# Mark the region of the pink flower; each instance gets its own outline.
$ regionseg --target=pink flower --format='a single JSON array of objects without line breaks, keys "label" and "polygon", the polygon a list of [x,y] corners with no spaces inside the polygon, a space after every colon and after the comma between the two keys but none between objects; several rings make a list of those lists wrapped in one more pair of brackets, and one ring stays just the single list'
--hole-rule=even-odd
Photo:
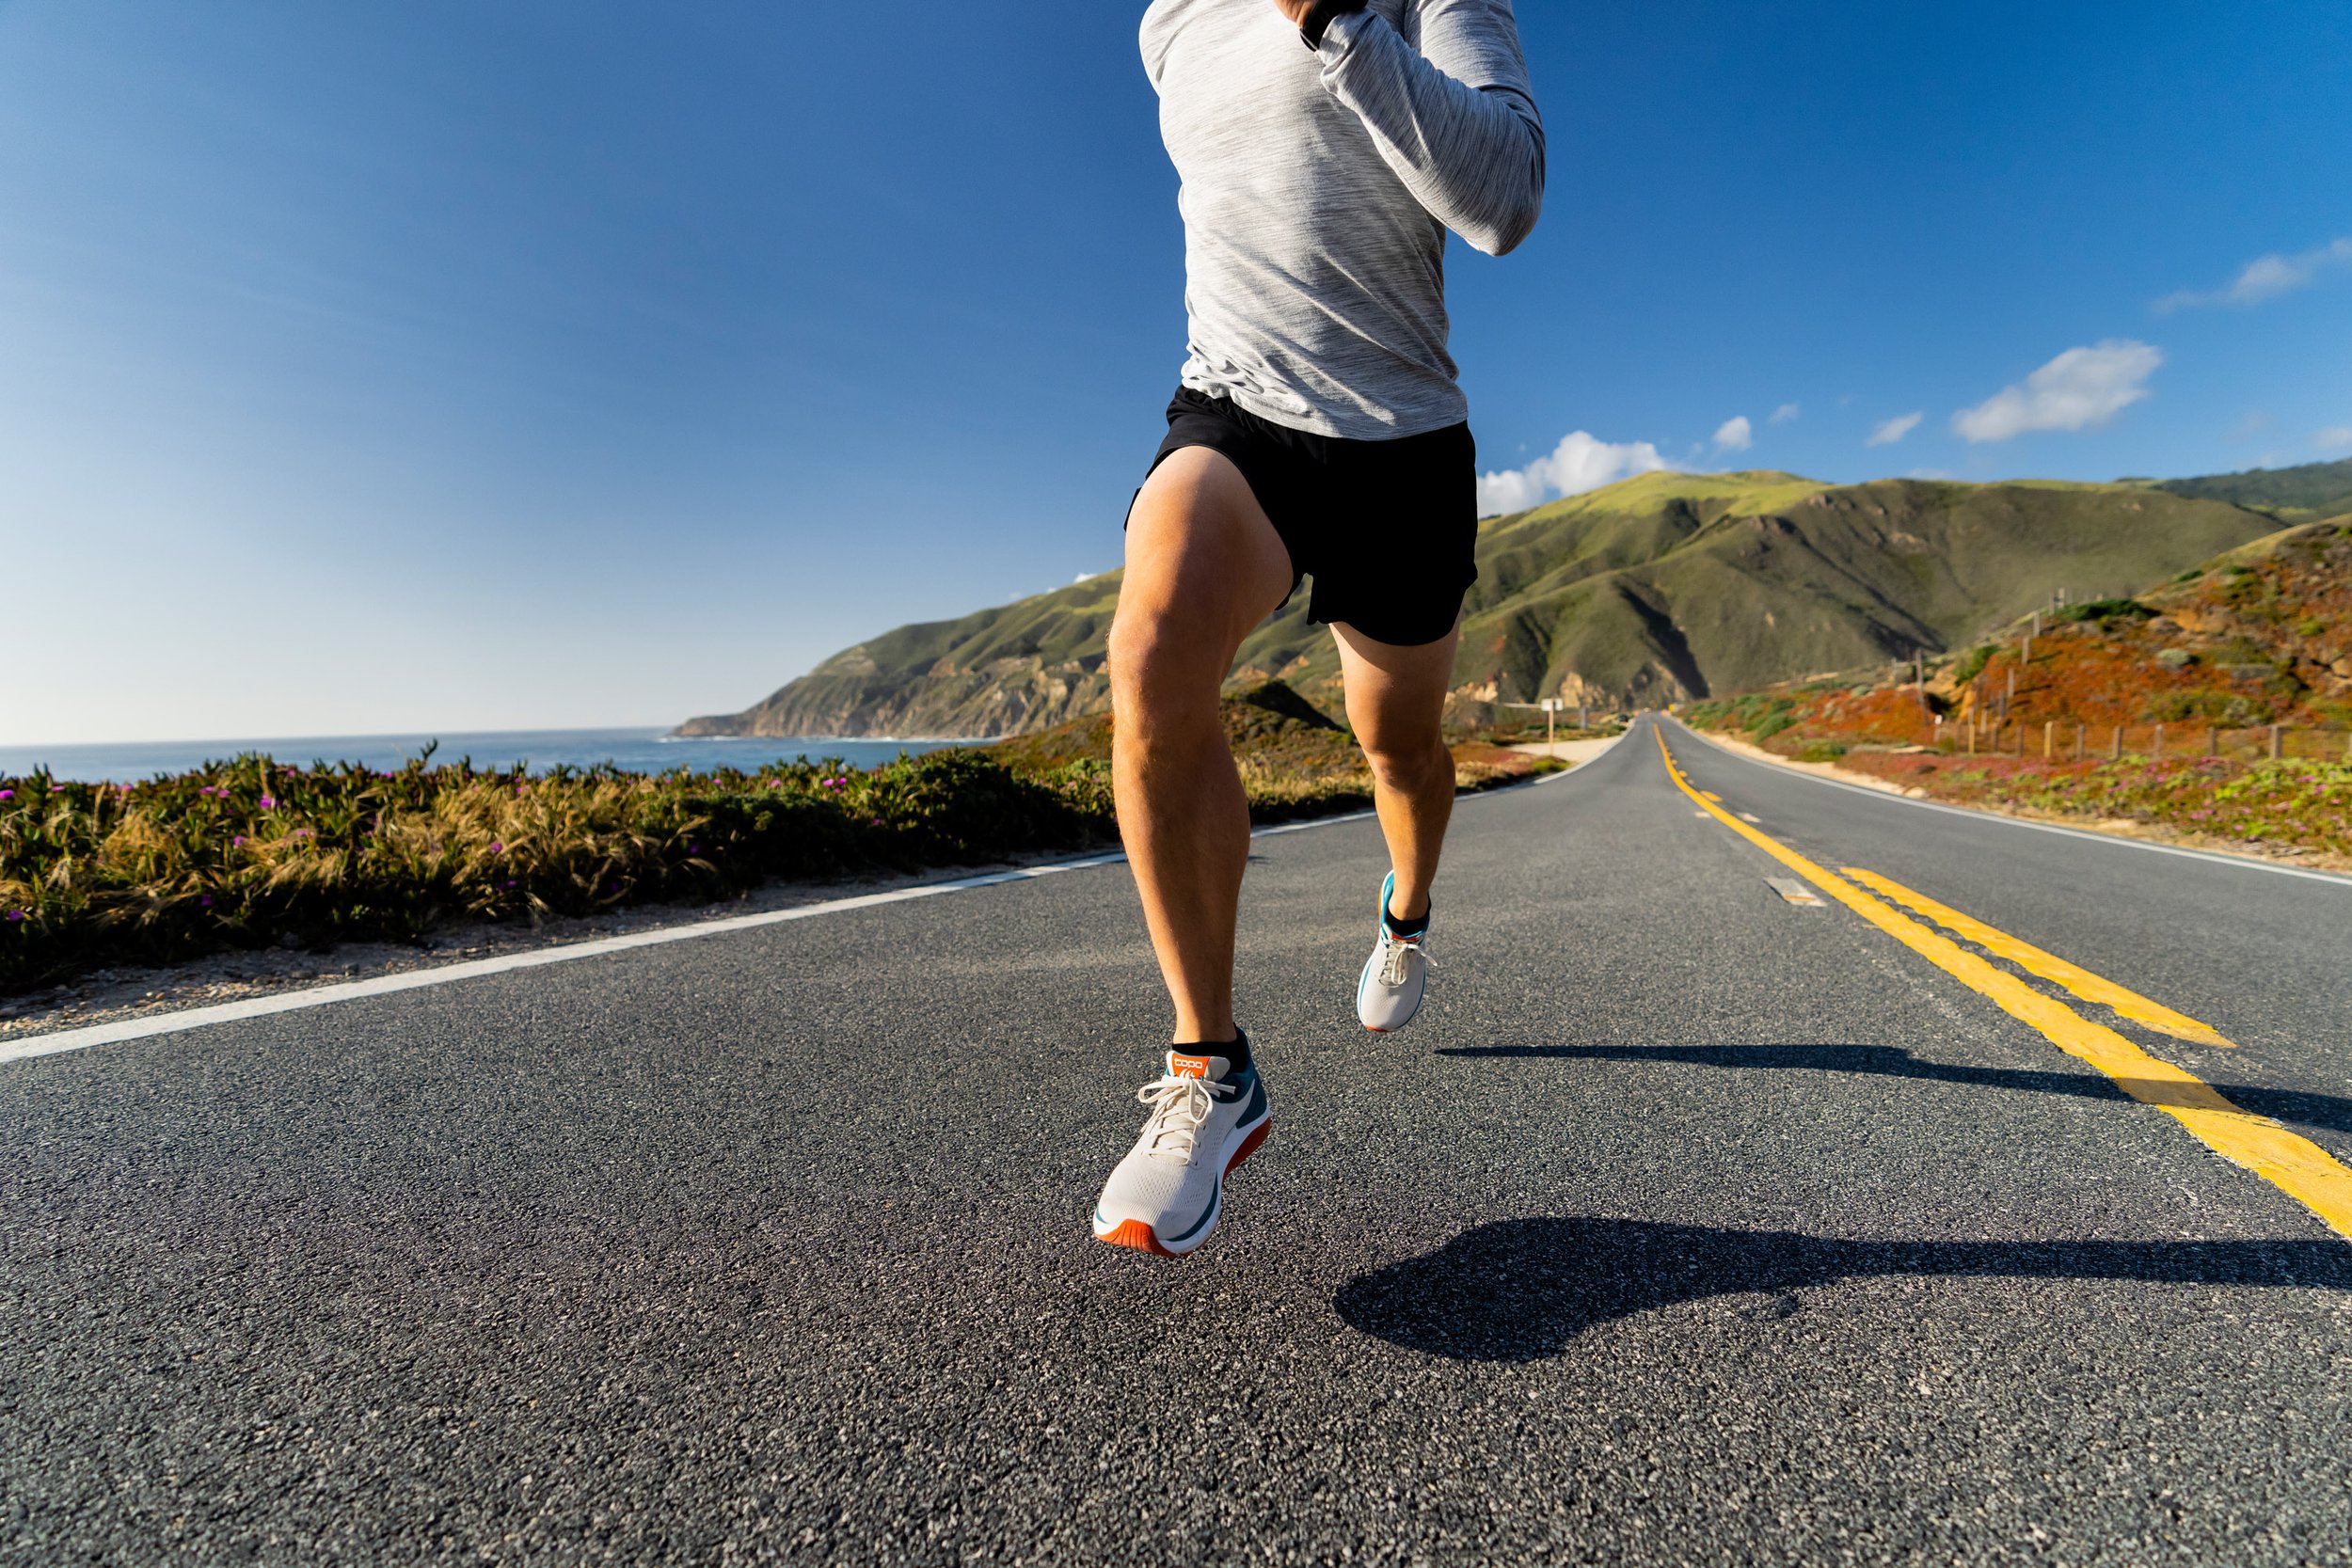
[{"label": "pink flower", "polygon": [[6,915],[6,920],[10,923],[22,922],[25,917],[24,911],[18,910],[9,910]]},{"label": "pink flower", "polygon": [[15,792],[11,789],[0,789],[0,800],[8,800],[13,798]]},{"label": "pink flower", "polygon": [[493,841],[489,846],[489,852],[495,855],[503,853],[505,847],[501,841]]},{"label": "pink flower", "polygon": [[246,842],[246,837],[242,835],[232,836],[232,847],[242,847]]},{"label": "pink flower", "polygon": [[262,795],[259,800],[260,808],[265,811],[276,809],[277,801],[271,795]]}]

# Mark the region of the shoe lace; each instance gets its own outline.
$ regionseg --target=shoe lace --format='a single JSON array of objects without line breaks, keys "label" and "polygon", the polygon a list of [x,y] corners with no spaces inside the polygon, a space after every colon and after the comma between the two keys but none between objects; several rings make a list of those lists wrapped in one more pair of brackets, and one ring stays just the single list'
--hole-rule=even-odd
[{"label": "shoe lace", "polygon": [[1406,978],[1406,958],[1408,954],[1419,952],[1425,965],[1434,964],[1426,945],[1426,932],[1408,937],[1400,937],[1384,927],[1380,931],[1382,960],[1377,980],[1385,987],[1402,986]]},{"label": "shoe lace", "polygon": [[1190,1161],[1200,1130],[1216,1105],[1238,1092],[1235,1085],[1194,1076],[1169,1074],[1137,1090],[1137,1100],[1152,1109],[1144,1128],[1144,1152],[1154,1158]]}]

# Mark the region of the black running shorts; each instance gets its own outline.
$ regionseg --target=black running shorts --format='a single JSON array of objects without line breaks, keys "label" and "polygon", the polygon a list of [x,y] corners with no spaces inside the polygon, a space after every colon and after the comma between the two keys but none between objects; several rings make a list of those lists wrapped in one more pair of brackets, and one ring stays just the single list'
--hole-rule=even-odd
[{"label": "black running shorts", "polygon": [[1224,454],[1241,471],[1289,552],[1295,578],[1312,578],[1310,621],[1344,624],[1379,642],[1412,646],[1439,641],[1454,628],[1466,589],[1477,578],[1475,448],[1468,423],[1391,440],[1353,440],[1300,431],[1272,422],[1223,399],[1181,387],[1167,410],[1168,433],[1152,461],[1153,469],[1174,451],[1201,446]]}]

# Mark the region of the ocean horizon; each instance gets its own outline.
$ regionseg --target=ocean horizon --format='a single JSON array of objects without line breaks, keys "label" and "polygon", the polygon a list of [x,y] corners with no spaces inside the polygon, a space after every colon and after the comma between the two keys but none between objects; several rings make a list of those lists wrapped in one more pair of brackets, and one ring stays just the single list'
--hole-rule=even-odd
[{"label": "ocean horizon", "polygon": [[382,770],[396,769],[437,742],[436,762],[469,759],[479,768],[521,766],[537,774],[564,766],[582,768],[607,763],[629,772],[659,773],[684,767],[702,772],[724,767],[751,770],[775,762],[834,759],[860,768],[949,746],[980,744],[971,738],[794,736],[790,737],[676,737],[661,727],[468,732],[49,745],[0,745],[0,775],[22,777],[44,768],[59,782],[132,784],[256,752],[288,766],[349,762]]}]

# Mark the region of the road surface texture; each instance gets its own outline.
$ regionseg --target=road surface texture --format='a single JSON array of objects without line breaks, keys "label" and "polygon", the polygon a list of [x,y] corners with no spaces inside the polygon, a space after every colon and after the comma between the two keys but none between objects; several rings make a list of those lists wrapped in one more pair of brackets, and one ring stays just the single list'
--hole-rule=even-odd
[{"label": "road surface texture", "polygon": [[[1095,1244],[1086,1221],[1098,1183],[1135,1134],[1167,1017],[1127,871],[1110,865],[0,1065],[0,1559],[9,1563],[2352,1563],[2352,1243],[2278,1180],[2233,1161],[1995,998],[1988,985],[2186,1070],[2252,1115],[2201,1122],[2296,1144],[2319,1191],[2352,1155],[2352,886],[1929,809],[1738,760],[1671,723],[1644,720],[1618,748],[1562,779],[1462,803],[1438,898],[1431,1004],[1406,1033],[1367,1036],[1350,1011],[1385,858],[1365,820],[1261,837],[1248,884],[1240,988],[1275,1107],[1272,1140],[1232,1181],[1225,1225],[1203,1253],[1177,1263]],[[1790,870],[1733,821],[1830,873],[1865,870],[2212,1028],[2231,1048],[2154,1033],[2000,958],[1931,958]]]}]

